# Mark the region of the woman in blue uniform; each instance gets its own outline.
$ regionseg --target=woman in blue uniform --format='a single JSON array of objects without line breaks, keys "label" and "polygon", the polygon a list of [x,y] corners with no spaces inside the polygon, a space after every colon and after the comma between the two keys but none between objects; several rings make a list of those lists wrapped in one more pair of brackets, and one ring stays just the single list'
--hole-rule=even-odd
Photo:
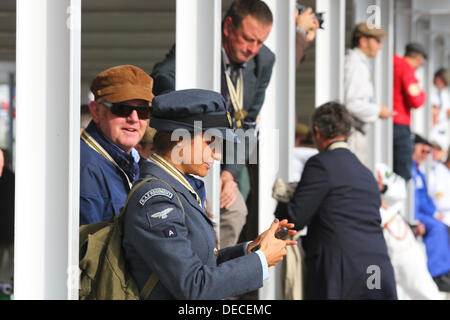
[{"label": "woman in blue uniform", "polygon": [[[286,245],[296,245],[294,241],[276,239],[274,235],[283,227],[294,228],[286,220],[273,222],[269,229],[252,242],[217,250],[213,224],[205,211],[205,190],[203,182],[192,175],[205,177],[214,160],[220,160],[221,155],[218,151],[221,144],[220,133],[234,140],[234,135],[231,131],[223,97],[216,92],[204,90],[192,89],[172,92],[155,97],[153,102],[150,126],[156,129],[153,148],[155,152],[141,167],[141,180],[151,179],[141,184],[130,198],[124,220],[124,232],[123,245],[128,266],[141,291],[151,292],[147,299],[220,299],[237,295],[260,288],[268,277],[268,267],[274,266],[284,258]],[[216,137],[210,137],[211,129],[215,129]],[[296,233],[292,229],[289,234]]]}]

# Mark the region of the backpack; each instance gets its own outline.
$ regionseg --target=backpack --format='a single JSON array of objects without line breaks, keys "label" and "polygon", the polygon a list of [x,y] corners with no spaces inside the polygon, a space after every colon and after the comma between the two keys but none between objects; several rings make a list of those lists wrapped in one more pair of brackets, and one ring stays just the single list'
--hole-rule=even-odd
[{"label": "backpack", "polygon": [[126,268],[126,264],[124,254],[122,247],[123,229],[123,221],[128,202],[134,192],[143,184],[151,180],[158,180],[166,184],[173,191],[184,213],[184,209],[177,194],[169,184],[162,180],[155,178],[148,178],[141,181],[133,187],[128,196],[125,206],[121,208],[120,213],[109,220],[93,224],[84,225],[80,227],[80,244],[79,251],[80,259],[79,263],[80,273],[80,277],[79,300],[136,300],[148,298],[158,281],[158,278],[153,272],[140,292],[132,276]]}]

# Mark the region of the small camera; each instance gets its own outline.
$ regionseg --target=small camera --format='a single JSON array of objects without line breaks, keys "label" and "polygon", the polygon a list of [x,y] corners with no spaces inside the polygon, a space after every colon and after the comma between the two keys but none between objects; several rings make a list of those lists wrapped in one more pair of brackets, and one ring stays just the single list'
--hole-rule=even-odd
[{"label": "small camera", "polygon": [[[325,29],[323,27],[324,20],[323,15],[325,13],[321,12],[321,13],[314,12],[315,17],[318,21],[320,30],[321,29]],[[299,14],[302,14],[307,8],[307,7],[298,3],[296,3],[296,9],[297,9]]]}]

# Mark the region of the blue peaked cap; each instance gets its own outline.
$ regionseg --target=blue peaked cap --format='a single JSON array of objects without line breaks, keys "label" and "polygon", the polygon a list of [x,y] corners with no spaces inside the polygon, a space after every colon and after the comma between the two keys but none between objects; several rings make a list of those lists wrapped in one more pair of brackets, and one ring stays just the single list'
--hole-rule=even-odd
[{"label": "blue peaked cap", "polygon": [[222,137],[227,140],[236,141],[237,138],[231,129],[232,125],[231,118],[225,107],[225,101],[222,95],[214,91],[201,89],[188,89],[184,90],[174,91],[156,96],[152,102],[152,111],[149,125],[158,131],[169,132],[179,129],[184,129],[193,133],[195,128],[205,131],[209,129],[217,129],[222,133]]}]

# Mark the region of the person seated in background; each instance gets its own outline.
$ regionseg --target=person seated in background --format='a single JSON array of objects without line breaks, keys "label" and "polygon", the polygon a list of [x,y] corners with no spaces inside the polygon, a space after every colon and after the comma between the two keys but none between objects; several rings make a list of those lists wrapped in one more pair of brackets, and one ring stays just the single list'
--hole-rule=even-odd
[{"label": "person seated in background", "polygon": [[436,206],[437,211],[441,213],[442,221],[448,226],[450,226],[450,146],[447,153],[447,157],[445,162],[435,162],[434,168],[429,176],[430,180],[429,187],[429,194],[432,198]]},{"label": "person seated in background", "polygon": [[428,194],[428,189],[425,177],[420,168],[420,164],[424,162],[431,151],[431,143],[416,133],[414,136],[414,149],[412,159],[411,173],[414,184],[414,208],[415,218],[425,226],[425,232],[423,239],[426,249],[428,261],[428,268],[431,275],[438,286],[440,291],[450,292],[450,246],[447,226],[441,221],[443,218],[441,214],[437,212],[435,204]]},{"label": "person seated in background", "polygon": [[312,133],[308,126],[304,124],[300,123],[296,125],[295,132],[295,146],[293,156],[293,175],[290,179],[290,182],[296,182],[300,181],[301,175],[303,171],[304,166],[307,160],[312,156],[317,155],[318,151],[314,144],[312,137]]},{"label": "person seated in background", "polygon": [[[274,215],[279,219],[287,219],[294,224],[297,231],[308,225],[308,233],[302,240],[305,256],[306,274],[305,299],[397,299],[394,274],[383,235],[379,210],[382,203],[377,183],[373,175],[349,149],[347,142],[352,126],[352,118],[345,106],[334,102],[329,102],[316,109],[312,117],[312,129],[314,140],[319,152],[307,161],[300,181],[291,200],[287,203],[279,202]],[[375,282],[372,277],[377,277]]]},{"label": "person seated in background", "polygon": [[439,143],[435,140],[431,140],[430,138],[430,142],[432,146],[431,155],[432,153],[432,159],[433,162],[432,165],[433,168],[435,164],[439,163],[443,163],[446,161],[448,153],[447,152],[447,146],[446,146],[441,143]]},{"label": "person seated in background", "polygon": [[448,70],[444,68],[441,68],[434,73],[433,85],[431,89],[430,100],[432,108],[432,117],[433,125],[429,137],[429,141],[438,143],[445,151],[449,144],[448,135],[448,121],[450,118],[450,95],[448,87],[450,79],[450,74]]},{"label": "person seated in background", "polygon": [[440,300],[444,298],[444,294],[440,293],[427,268],[427,258],[425,253],[408,224],[403,217],[404,215],[404,209],[403,205],[407,193],[405,180],[396,174],[385,164],[380,163],[376,165],[376,176],[380,191],[382,194],[382,206],[380,210],[382,221],[383,232],[391,262],[394,268],[398,298],[401,300]]}]

